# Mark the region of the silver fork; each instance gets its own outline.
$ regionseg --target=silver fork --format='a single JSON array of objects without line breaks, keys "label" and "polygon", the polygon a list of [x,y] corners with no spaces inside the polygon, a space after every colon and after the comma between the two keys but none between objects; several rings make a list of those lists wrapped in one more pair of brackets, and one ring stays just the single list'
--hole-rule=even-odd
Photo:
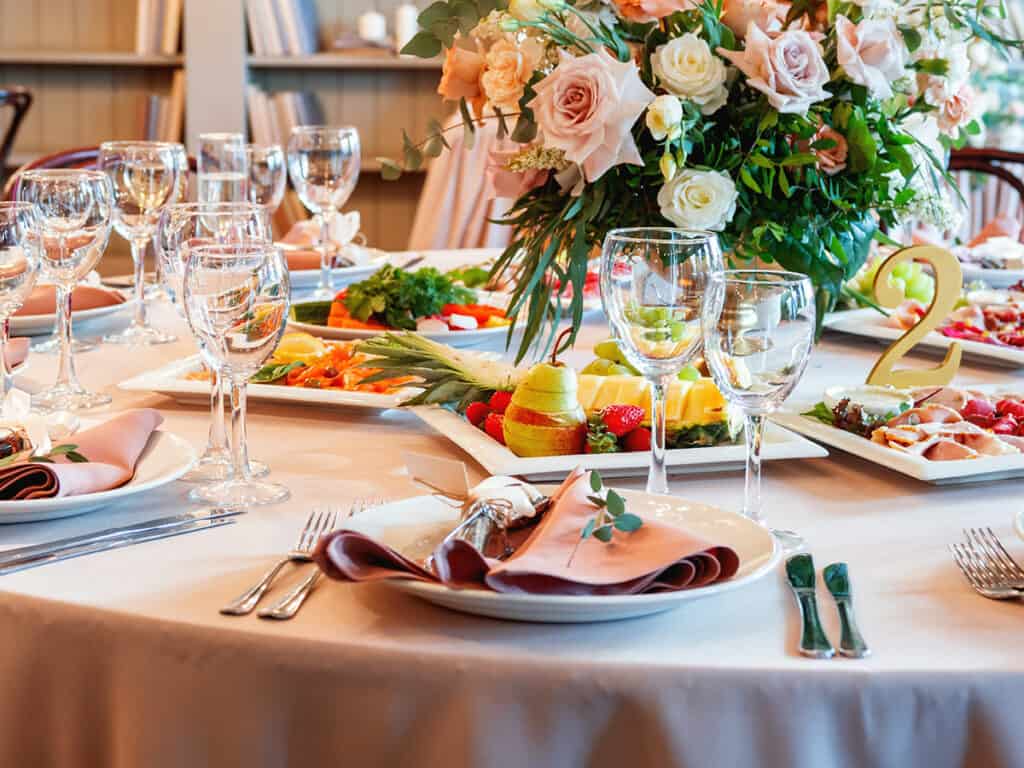
[{"label": "silver fork", "polygon": [[[956,563],[964,576],[975,591],[987,598],[1000,600],[1019,599],[1024,595],[1021,591],[1013,586],[1013,580],[1006,577],[993,562],[992,557],[984,551],[980,552],[973,545],[966,530],[967,539],[965,543],[951,545],[950,550]],[[990,534],[1000,549],[1003,547],[989,530]],[[1007,554],[1009,561],[1014,562]]]},{"label": "silver fork", "polygon": [[983,528],[965,529],[964,534],[969,546],[973,544],[974,551],[987,555],[987,559],[993,571],[999,575],[1006,585],[1018,590],[1024,590],[1024,570],[1007,551],[990,527]]},{"label": "silver fork", "polygon": [[310,562],[313,549],[321,536],[329,530],[328,523],[333,529],[333,521],[328,511],[314,509],[307,520],[294,547],[267,572],[258,583],[227,605],[220,609],[221,614],[238,616],[247,615],[253,610],[284,566],[290,562],[301,564]]}]

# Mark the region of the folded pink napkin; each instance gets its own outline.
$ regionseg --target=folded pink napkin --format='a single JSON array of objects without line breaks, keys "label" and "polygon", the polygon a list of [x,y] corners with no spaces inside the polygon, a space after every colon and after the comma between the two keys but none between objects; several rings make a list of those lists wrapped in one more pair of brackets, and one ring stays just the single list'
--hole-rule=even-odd
[{"label": "folded pink napkin", "polygon": [[588,473],[579,469],[570,475],[554,495],[551,508],[513,555],[503,562],[488,558],[465,541],[455,540],[441,546],[434,554],[437,575],[386,546],[358,532],[342,530],[322,539],[314,557],[325,574],[337,580],[356,582],[394,578],[441,582],[449,586],[490,589],[498,592],[575,595],[609,595],[682,590],[702,586],[731,578],[739,567],[739,558],[732,548],[712,545],[674,526],[645,518],[642,527],[631,533],[618,532],[607,545],[593,537],[580,541],[580,531],[597,510],[587,498],[591,493]]},{"label": "folded pink napkin", "polygon": [[319,251],[311,249],[310,250],[286,251],[285,253],[288,269],[292,271],[319,270],[321,264],[321,255]]},{"label": "folded pink napkin", "polygon": [[[79,311],[121,304],[126,299],[118,292],[94,286],[81,285],[74,288],[72,294],[72,311]],[[25,316],[54,314],[56,310],[56,290],[54,285],[42,285],[35,288],[19,310],[15,312],[15,316]]]},{"label": "folded pink napkin", "polygon": [[12,338],[7,341],[4,353],[4,358],[9,369],[13,369],[24,362],[29,354],[30,342],[29,338]]},{"label": "folded pink napkin", "polygon": [[137,461],[146,447],[153,432],[163,421],[162,417],[155,409],[137,409],[125,412],[100,425],[83,431],[67,441],[77,446],[77,451],[89,460],[84,463],[73,463],[60,456],[52,463],[27,462],[0,468],[0,501],[61,497],[87,494],[116,488],[126,483],[133,477]]}]

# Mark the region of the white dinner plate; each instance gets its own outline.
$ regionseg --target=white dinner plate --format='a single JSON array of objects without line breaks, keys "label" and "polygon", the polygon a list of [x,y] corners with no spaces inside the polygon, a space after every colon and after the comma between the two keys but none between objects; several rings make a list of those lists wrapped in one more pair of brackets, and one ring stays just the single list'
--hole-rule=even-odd
[{"label": "white dinner plate", "polygon": [[[746,586],[769,573],[778,561],[780,551],[770,531],[739,514],[669,496],[657,496],[638,491],[622,490],[629,507],[643,518],[680,526],[712,544],[732,547],[740,557],[740,569],[732,579],[708,586],[675,592],[614,596],[580,596],[509,594],[473,589],[453,589],[442,585],[408,580],[391,580],[382,582],[390,587],[444,607],[467,613],[508,620],[551,623],[574,623],[608,621],[649,615],[680,607],[685,603],[714,596]],[[371,509],[346,520],[346,527],[364,533],[416,560],[422,560],[457,522],[459,511],[431,496],[423,496]],[[549,493],[555,490],[555,485],[542,489]]]},{"label": "white dinner plate", "polygon": [[[336,288],[340,289],[352,283],[365,279],[377,271],[389,261],[388,255],[380,251],[380,255],[374,257],[365,264],[349,267],[339,267],[332,270],[333,283]],[[304,290],[316,288],[320,277],[320,269],[311,270],[290,270],[291,288],[299,290]]]},{"label": "white dinner plate", "polygon": [[[50,334],[54,332],[56,321],[56,314],[42,314],[38,315],[13,315],[10,320],[10,332],[12,336],[38,336]],[[128,300],[124,303],[84,310],[77,310],[72,313],[72,321],[76,325],[112,315],[129,308],[134,304],[133,300]]]},{"label": "white dinner plate", "polygon": [[[906,331],[889,324],[888,319],[871,308],[835,312],[825,318],[824,327],[829,330],[873,339],[881,343],[888,343],[901,337]],[[981,342],[949,338],[933,330],[920,341],[915,348],[924,348],[944,353],[954,341],[960,341],[965,356],[1007,367],[1017,368],[1024,367],[1024,349],[986,344]]]},{"label": "white dinner plate", "polygon": [[[457,348],[463,348],[487,344],[506,337],[508,332],[508,326],[500,326],[473,330],[433,332],[424,333],[412,332],[425,338]],[[288,325],[290,330],[308,333],[321,338],[333,340],[363,340],[373,338],[388,333],[403,333],[403,331],[385,330],[380,331],[340,328],[316,325],[289,320]]]},{"label": "white dinner plate", "polygon": [[967,264],[961,263],[964,284],[976,281],[982,281],[992,288],[1007,288],[1024,280],[1024,269],[997,269],[981,267],[975,264]]},{"label": "white dinner plate", "polygon": [[[812,401],[787,406],[770,417],[773,421],[824,444],[925,482],[936,484],[962,484],[1024,477],[1024,457],[1022,453],[953,461],[934,461],[873,442],[869,439],[826,424],[816,419],[801,415],[815,406]],[[995,387],[971,387],[978,390],[999,390]]]},{"label": "white dinner plate", "polygon": [[[251,401],[277,402],[293,404],[321,406],[346,406],[385,409],[398,407],[403,401],[411,398],[416,391],[407,388],[386,394],[286,386],[274,384],[248,384],[246,397]],[[129,391],[153,392],[169,396],[180,402],[206,402],[210,395],[210,382],[203,380],[186,379],[187,374],[200,371],[202,367],[199,355],[175,361],[155,370],[147,372],[119,384],[119,388]]]},{"label": "white dinner plate", "polygon": [[[604,477],[629,477],[647,475],[650,457],[647,451],[539,457],[519,457],[461,416],[447,409],[436,406],[417,406],[410,409],[422,420],[452,441],[493,475],[512,475],[539,481],[560,480],[578,466],[599,471]],[[735,470],[744,467],[746,454],[745,445],[737,444],[667,450],[666,455],[668,471],[673,474]],[[782,428],[770,426],[765,435],[762,457],[766,460],[827,457],[828,452],[812,442]]]},{"label": "white dinner plate", "polygon": [[198,457],[196,450],[182,438],[172,433],[157,430],[152,435],[137,464],[133,478],[126,484],[118,488],[86,495],[43,499],[33,499],[13,501],[0,501],[0,523],[17,523],[42,521],[79,515],[111,504],[130,496],[150,490],[174,481],[186,473]]}]

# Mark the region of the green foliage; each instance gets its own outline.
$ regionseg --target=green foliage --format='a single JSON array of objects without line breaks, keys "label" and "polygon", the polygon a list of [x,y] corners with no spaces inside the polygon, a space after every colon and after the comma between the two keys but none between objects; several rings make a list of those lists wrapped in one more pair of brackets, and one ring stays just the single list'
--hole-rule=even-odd
[{"label": "green foliage", "polygon": [[264,384],[276,382],[286,377],[288,373],[299,368],[305,367],[305,363],[298,361],[294,361],[286,364],[269,364],[264,366],[250,378],[250,383]]},{"label": "green foliage", "polygon": [[441,50],[452,46],[457,34],[468,35],[478,22],[492,11],[507,8],[507,0],[438,0],[419,13],[418,22],[420,30],[400,52],[422,58],[433,58],[440,54]]},{"label": "green foliage", "polygon": [[596,470],[590,472],[590,486],[593,494],[586,496],[597,510],[597,514],[586,522],[580,533],[580,539],[569,558],[570,566],[580,542],[592,536],[604,543],[610,543],[616,531],[630,533],[640,529],[644,523],[638,515],[628,512],[624,498],[614,490],[608,489],[602,497],[601,492],[604,487],[602,478]]},{"label": "green foliage", "polygon": [[367,279],[349,286],[343,303],[353,317],[364,322],[372,317],[393,328],[407,330],[415,330],[417,319],[440,313],[443,306],[448,303],[466,303],[475,299],[472,291],[456,285],[447,277],[434,268],[426,267],[413,272],[407,272],[388,264]]}]

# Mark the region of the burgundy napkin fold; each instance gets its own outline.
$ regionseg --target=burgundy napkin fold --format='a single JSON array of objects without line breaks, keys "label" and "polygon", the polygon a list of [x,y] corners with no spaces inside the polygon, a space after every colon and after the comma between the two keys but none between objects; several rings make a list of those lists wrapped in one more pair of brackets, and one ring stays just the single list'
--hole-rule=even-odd
[{"label": "burgundy napkin fold", "polygon": [[54,464],[29,462],[0,468],[0,499],[5,501],[73,496],[113,489],[125,484],[133,477],[137,461],[147,445],[152,434],[164,419],[155,409],[138,409],[125,412],[98,426],[82,431],[66,441],[77,445],[77,451],[90,461],[83,463],[72,463],[59,456]]},{"label": "burgundy napkin fold", "polygon": [[[81,285],[74,288],[72,294],[72,311],[80,311],[121,304],[126,299],[118,292],[94,286]],[[42,285],[35,288],[18,311],[13,315],[21,316],[55,314],[56,309],[56,290],[54,285]]]},{"label": "burgundy napkin fold", "polygon": [[579,470],[571,474],[554,495],[552,507],[526,540],[506,562],[490,559],[462,540],[447,543],[434,552],[437,576],[383,544],[355,531],[342,530],[322,539],[313,557],[327,576],[338,580],[355,582],[388,579],[411,579],[441,582],[449,586],[481,588],[507,593],[582,595],[605,595],[671,591],[699,587],[733,577],[740,563],[733,548],[713,545],[671,525],[646,518],[641,528],[631,533],[617,533],[607,545],[593,537],[580,541],[580,531],[597,510],[590,501],[589,473]]},{"label": "burgundy napkin fold", "polygon": [[28,357],[31,339],[20,337],[8,339],[4,352],[4,358],[9,369],[12,369],[23,363]]}]

